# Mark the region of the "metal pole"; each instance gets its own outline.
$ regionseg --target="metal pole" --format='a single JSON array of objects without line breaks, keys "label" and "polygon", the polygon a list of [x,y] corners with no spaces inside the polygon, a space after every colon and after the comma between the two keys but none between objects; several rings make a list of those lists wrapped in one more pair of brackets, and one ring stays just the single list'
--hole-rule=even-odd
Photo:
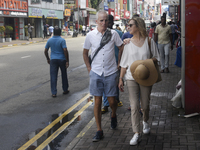
[{"label": "metal pole", "polygon": [[185,108],[185,5],[185,0],[184,0],[182,1],[181,2],[181,39],[182,55],[182,63],[181,74],[182,90],[183,91],[182,98],[183,101],[182,101],[184,104],[183,103],[183,108]]},{"label": "metal pole", "polygon": [[79,32],[79,0],[78,1],[78,34]]}]

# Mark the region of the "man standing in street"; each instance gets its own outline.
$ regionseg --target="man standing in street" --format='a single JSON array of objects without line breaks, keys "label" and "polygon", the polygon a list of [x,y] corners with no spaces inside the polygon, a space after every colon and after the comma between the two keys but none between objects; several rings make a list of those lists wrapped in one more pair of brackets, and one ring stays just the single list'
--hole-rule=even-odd
[{"label": "man standing in street", "polygon": [[160,53],[160,57],[161,61],[160,60],[161,66],[161,73],[165,73],[163,72],[169,73],[169,54],[170,42],[171,44],[171,50],[173,50],[172,35],[171,26],[166,24],[166,19],[163,15],[161,18],[161,24],[159,25],[157,25],[155,32],[155,37],[154,41],[157,42],[158,40],[158,48]]},{"label": "man standing in street", "polygon": [[43,27],[44,40],[46,37],[47,39],[47,26],[44,22]]},{"label": "man standing in street", "polygon": [[[28,32],[31,39],[32,41],[32,30],[34,27],[30,25],[30,22],[28,25]],[[28,38],[28,40],[29,40],[29,39]]]},{"label": "man standing in street", "polygon": [[[59,28],[55,28],[54,31],[54,36],[48,40],[46,44],[44,53],[46,57],[48,65],[49,63],[50,65],[50,70],[51,88],[52,96],[54,99],[57,95],[57,84],[58,70],[60,67],[62,78],[62,82],[63,94],[68,94],[69,92],[68,87],[69,87],[68,83],[67,74],[67,69],[69,66],[69,57],[65,39],[64,40],[61,36],[60,38],[61,33],[61,29]],[[48,51],[50,47],[51,49],[51,60],[49,57]]]},{"label": "man standing in street", "polygon": [[86,34],[86,27],[83,23],[82,30],[82,35],[85,36]]},{"label": "man standing in street", "polygon": [[118,46],[119,50],[123,48],[123,43],[118,34],[115,30],[110,30],[112,36],[108,43],[102,47],[98,53],[93,60],[93,61],[90,66],[88,54],[90,47],[91,49],[91,56],[93,57],[95,52],[98,48],[100,45],[101,40],[104,34],[108,32],[109,30],[108,28],[107,30],[108,24],[108,16],[106,12],[102,10],[100,10],[97,14],[97,18],[96,22],[97,24],[97,28],[87,34],[83,48],[84,48],[83,53],[83,58],[90,76],[90,94],[94,96],[95,100],[94,110],[94,114],[97,126],[97,130],[96,134],[93,139],[93,142],[97,142],[103,138],[103,131],[101,125],[101,108],[103,92],[108,99],[110,106],[112,110],[111,115],[111,129],[116,129],[117,125],[117,117],[116,113],[117,107],[117,102],[115,98],[117,95],[117,88],[116,90],[117,82],[117,72],[118,70],[115,58],[115,52],[114,45]]},{"label": "man standing in street", "polygon": [[49,27],[49,33],[51,37],[53,36],[54,28],[51,24]]}]

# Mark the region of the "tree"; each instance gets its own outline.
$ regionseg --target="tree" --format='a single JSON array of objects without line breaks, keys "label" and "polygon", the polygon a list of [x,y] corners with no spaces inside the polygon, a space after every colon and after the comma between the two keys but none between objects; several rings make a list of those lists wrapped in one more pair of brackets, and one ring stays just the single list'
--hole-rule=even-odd
[{"label": "tree", "polygon": [[97,9],[99,5],[102,0],[90,0],[91,7],[95,9]]}]

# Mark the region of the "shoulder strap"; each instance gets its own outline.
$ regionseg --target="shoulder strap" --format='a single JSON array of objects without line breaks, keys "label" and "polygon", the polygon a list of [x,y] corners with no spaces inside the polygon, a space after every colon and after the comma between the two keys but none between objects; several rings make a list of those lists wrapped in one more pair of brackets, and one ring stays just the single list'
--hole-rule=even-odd
[{"label": "shoulder strap", "polygon": [[150,58],[152,58],[151,47],[151,37],[148,37],[148,42],[150,54]]},{"label": "shoulder strap", "polygon": [[111,31],[110,29],[107,29],[102,38],[100,44],[100,46],[96,51],[94,55],[91,60],[91,64],[93,60],[102,47],[106,45],[110,40],[112,36]]}]

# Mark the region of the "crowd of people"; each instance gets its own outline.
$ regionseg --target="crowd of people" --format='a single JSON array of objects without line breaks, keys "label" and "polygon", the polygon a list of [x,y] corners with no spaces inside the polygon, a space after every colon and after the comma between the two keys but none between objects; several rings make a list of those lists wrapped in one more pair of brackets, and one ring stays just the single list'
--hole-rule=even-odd
[{"label": "crowd of people", "polygon": [[[162,15],[160,24],[152,23],[149,33],[147,32],[144,20],[137,15],[135,15],[128,21],[127,32],[125,33],[117,29],[113,29],[113,16],[107,14],[104,10],[98,11],[96,20],[97,28],[87,33],[83,47],[83,58],[90,77],[89,86],[90,94],[94,96],[94,114],[97,127],[97,131],[92,140],[94,142],[100,141],[104,136],[103,130],[101,124],[101,115],[107,112],[110,106],[111,111],[110,115],[111,123],[110,127],[114,130],[117,129],[118,124],[117,119],[117,107],[124,105],[119,99],[119,89],[122,93],[124,90],[124,83],[125,79],[128,90],[130,105],[133,136],[130,140],[130,145],[137,145],[143,132],[143,134],[149,134],[151,129],[148,123],[150,107],[150,97],[152,88],[155,83],[158,82],[159,74],[156,65],[159,61],[161,66],[161,73],[169,73],[169,56],[170,48],[173,49],[173,44],[174,44],[172,27],[166,23],[166,18]],[[59,28],[55,27],[53,31],[55,35],[47,41],[44,52],[47,60],[47,63],[50,64],[50,73],[52,97],[56,98],[57,90],[57,81],[58,69],[61,68],[62,78],[63,95],[69,93],[69,88],[67,76],[67,69],[69,66],[69,57],[66,42],[63,38],[60,37],[61,31]],[[141,133],[140,124],[141,115],[142,113],[143,128]],[[84,24],[83,29],[83,35],[85,35],[87,28]],[[49,57],[48,51],[51,47],[51,57]],[[92,61],[90,61],[89,52],[91,49],[91,55]],[[102,97],[103,99],[103,109],[102,106]]]}]

